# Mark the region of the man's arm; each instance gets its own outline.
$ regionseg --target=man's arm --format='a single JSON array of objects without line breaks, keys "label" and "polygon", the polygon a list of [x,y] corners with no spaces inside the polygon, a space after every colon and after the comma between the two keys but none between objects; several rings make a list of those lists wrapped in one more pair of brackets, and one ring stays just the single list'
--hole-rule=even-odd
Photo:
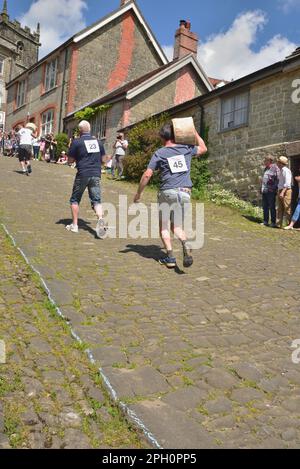
[{"label": "man's arm", "polygon": [[68,160],[68,164],[72,165],[76,160],[75,153],[76,155],[76,146],[77,146],[75,141],[73,141],[68,151],[68,155],[67,156]]},{"label": "man's arm", "polygon": [[286,171],[284,171],[284,187],[282,190],[280,194],[280,198],[284,198],[287,192],[287,190],[291,188],[292,182],[292,176],[290,172]]},{"label": "man's arm", "polygon": [[139,185],[138,190],[134,198],[134,202],[137,203],[140,201],[142,194],[145,188],[149,182],[153,174],[153,170],[148,168],[144,173],[142,177]]},{"label": "man's arm", "polygon": [[205,143],[196,130],[195,129],[196,145],[197,151],[196,156],[200,156],[206,153],[208,150]]}]

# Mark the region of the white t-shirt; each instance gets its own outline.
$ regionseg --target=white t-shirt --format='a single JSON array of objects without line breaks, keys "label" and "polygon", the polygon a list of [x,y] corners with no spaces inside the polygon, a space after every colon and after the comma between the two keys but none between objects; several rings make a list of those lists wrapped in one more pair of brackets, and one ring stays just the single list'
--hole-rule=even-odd
[{"label": "white t-shirt", "polygon": [[116,146],[116,155],[121,156],[125,156],[127,147],[128,147],[128,141],[126,140],[118,140]]},{"label": "white t-shirt", "polygon": [[32,145],[32,130],[28,128],[23,128],[18,132],[19,140],[19,144],[22,145]]}]

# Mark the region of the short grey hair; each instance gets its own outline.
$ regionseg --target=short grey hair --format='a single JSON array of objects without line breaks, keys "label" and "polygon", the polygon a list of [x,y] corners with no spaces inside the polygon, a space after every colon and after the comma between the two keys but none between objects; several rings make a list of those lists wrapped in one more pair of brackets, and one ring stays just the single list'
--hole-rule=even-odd
[{"label": "short grey hair", "polygon": [[79,130],[82,132],[90,133],[91,127],[89,122],[85,120],[84,120],[80,122],[78,126]]},{"label": "short grey hair", "polygon": [[266,155],[264,159],[269,161],[273,163],[275,160],[274,156],[269,154],[267,155]]}]

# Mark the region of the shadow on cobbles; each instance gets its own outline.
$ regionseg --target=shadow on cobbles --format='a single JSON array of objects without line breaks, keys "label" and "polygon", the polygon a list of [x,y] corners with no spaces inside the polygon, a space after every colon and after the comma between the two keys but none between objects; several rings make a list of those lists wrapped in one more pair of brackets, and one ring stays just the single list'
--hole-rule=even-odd
[{"label": "shadow on cobbles", "polygon": [[[94,238],[98,238],[97,237],[95,230],[91,227],[89,222],[84,221],[83,219],[79,219],[78,222],[78,224],[79,228],[92,234]],[[71,224],[72,223],[72,219],[62,219],[56,222],[57,225],[64,225],[66,228],[66,226]]]},{"label": "shadow on cobbles", "polygon": [[[125,254],[132,252],[137,254],[146,259],[151,259],[157,262],[158,262],[160,258],[165,257],[165,253],[160,246],[156,245],[140,245],[128,244],[125,249],[118,252]],[[185,272],[181,270],[177,265],[176,268],[171,270],[180,275],[184,275],[186,273]]]},{"label": "shadow on cobbles", "polygon": [[23,171],[19,170],[13,170],[15,171],[12,171],[16,173],[24,176],[25,173]]}]

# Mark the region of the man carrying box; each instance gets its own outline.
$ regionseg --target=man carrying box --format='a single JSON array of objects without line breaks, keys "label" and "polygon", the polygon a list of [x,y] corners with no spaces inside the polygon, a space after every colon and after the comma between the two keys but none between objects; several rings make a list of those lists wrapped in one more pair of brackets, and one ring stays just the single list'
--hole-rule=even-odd
[{"label": "man carrying box", "polygon": [[[158,195],[158,199],[160,215],[160,235],[167,253],[166,257],[159,260],[160,264],[172,268],[176,268],[176,259],[173,254],[170,232],[170,223],[171,225],[171,230],[182,243],[183,251],[183,264],[185,268],[190,267],[193,263],[193,259],[188,250],[186,245],[187,239],[183,227],[184,211],[190,203],[191,199],[192,182],[190,174],[192,157],[199,157],[207,152],[207,148],[204,142],[195,129],[194,132],[196,145],[176,144],[175,139],[173,123],[168,123],[161,128],[160,132],[160,136],[164,144],[164,146],[155,152],[150,161],[148,168],[142,176],[138,190],[134,198],[134,202],[138,203],[142,196],[144,190],[156,170],[160,171],[160,189]],[[172,208],[172,211],[165,209],[166,205]],[[181,213],[183,216],[175,217],[176,213]]]}]

